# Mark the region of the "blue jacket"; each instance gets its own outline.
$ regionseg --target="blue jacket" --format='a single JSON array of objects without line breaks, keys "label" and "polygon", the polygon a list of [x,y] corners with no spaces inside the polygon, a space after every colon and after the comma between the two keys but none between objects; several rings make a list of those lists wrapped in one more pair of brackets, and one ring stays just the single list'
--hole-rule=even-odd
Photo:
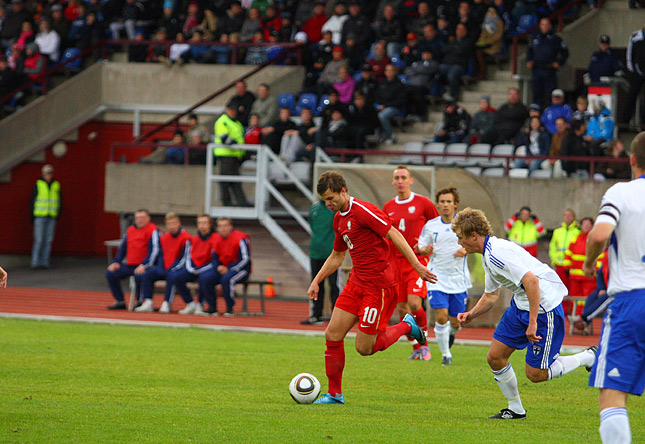
[{"label": "blue jacket", "polygon": [[547,130],[550,134],[554,134],[557,130],[555,124],[556,119],[560,117],[564,117],[570,123],[573,113],[572,109],[567,103],[559,105],[555,105],[551,104],[545,109],[543,114],[541,120]]},{"label": "blue jacket", "polygon": [[586,135],[590,135],[594,139],[607,141],[612,139],[614,135],[614,122],[611,116],[611,112],[605,107],[600,113],[591,117],[588,123]]},{"label": "blue jacket", "polygon": [[564,65],[567,59],[569,54],[567,46],[560,37],[551,32],[546,34],[541,33],[530,42],[527,51],[527,62],[534,61],[534,69],[550,70],[554,69],[550,65],[554,62],[558,62],[560,66]]},{"label": "blue jacket", "polygon": [[608,51],[603,51],[599,50],[593,53],[591,57],[588,69],[589,75],[593,83],[594,82],[600,82],[600,77],[605,77],[603,76],[612,77],[617,72],[623,69],[622,64],[617,55],[613,53],[611,49],[606,50]]}]

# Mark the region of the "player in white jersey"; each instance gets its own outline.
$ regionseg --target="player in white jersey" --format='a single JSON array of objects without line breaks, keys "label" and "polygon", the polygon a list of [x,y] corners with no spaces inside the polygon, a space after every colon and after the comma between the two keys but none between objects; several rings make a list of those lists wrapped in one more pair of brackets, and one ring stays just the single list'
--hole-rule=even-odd
[{"label": "player in white jersey", "polygon": [[632,140],[630,162],[634,181],[613,185],[604,195],[594,227],[588,235],[585,261],[582,269],[588,277],[595,274],[595,260],[609,241],[609,279],[607,291],[610,297],[615,297],[604,316],[597,361],[590,376],[589,385],[599,388],[600,434],[604,444],[631,443],[631,434],[626,407],[628,394],[641,395],[645,389],[645,170],[645,132],[641,132]]},{"label": "player in white jersey", "polygon": [[453,219],[452,226],[460,243],[469,253],[480,253],[485,274],[485,292],[476,305],[470,311],[458,314],[458,320],[462,326],[491,309],[498,298],[502,285],[514,293],[510,306],[505,312],[494,333],[487,359],[497,383],[508,402],[508,407],[488,418],[495,419],[526,419],[526,413],[519,396],[517,379],[509,359],[513,352],[527,347],[525,373],[529,380],[536,383],[560,377],[581,366],[590,370],[595,358],[595,345],[578,354],[567,356],[558,356],[565,332],[564,314],[561,303],[568,291],[554,270],[534,257],[520,246],[509,241],[494,237],[488,221],[482,211],[466,208]]},{"label": "player in white jersey", "polygon": [[418,241],[419,251],[423,254],[432,254],[427,268],[438,276],[438,280],[435,284],[427,283],[427,289],[429,302],[435,313],[435,325],[434,329],[438,345],[442,355],[442,365],[452,365],[452,355],[450,351],[451,329],[457,330],[459,326],[457,314],[466,310],[467,290],[471,287],[470,276],[466,260],[466,250],[458,244],[457,237],[451,229],[451,224],[459,204],[459,193],[455,187],[446,187],[436,192],[436,203],[440,216],[428,221],[424,226]]}]

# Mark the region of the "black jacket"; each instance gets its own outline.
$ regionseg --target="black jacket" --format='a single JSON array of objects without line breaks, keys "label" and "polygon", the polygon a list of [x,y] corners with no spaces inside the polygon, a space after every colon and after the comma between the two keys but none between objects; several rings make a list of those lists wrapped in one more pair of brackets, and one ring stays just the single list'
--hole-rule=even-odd
[{"label": "black jacket", "polygon": [[394,107],[400,109],[404,107],[406,102],[405,97],[405,87],[397,77],[393,81],[389,82],[386,79],[379,83],[376,89],[374,97],[374,103],[380,105],[387,107]]}]

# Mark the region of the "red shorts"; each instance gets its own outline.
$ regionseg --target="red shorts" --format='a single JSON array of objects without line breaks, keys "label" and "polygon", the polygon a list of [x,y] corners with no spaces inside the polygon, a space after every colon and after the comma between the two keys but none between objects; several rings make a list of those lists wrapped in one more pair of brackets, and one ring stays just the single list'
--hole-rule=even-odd
[{"label": "red shorts", "polygon": [[358,327],[359,331],[371,335],[376,335],[378,331],[385,331],[396,305],[396,286],[383,289],[362,287],[357,285],[350,281],[346,285],[336,301],[335,307],[346,311],[359,317]]},{"label": "red shorts", "polygon": [[[408,302],[408,295],[412,294],[424,299],[427,295],[427,289],[426,282],[422,280],[409,262],[404,258],[402,259],[397,259],[398,266],[400,270],[401,281],[400,282],[397,298],[397,302]],[[428,262],[428,256],[419,258],[422,265],[426,266]]]}]

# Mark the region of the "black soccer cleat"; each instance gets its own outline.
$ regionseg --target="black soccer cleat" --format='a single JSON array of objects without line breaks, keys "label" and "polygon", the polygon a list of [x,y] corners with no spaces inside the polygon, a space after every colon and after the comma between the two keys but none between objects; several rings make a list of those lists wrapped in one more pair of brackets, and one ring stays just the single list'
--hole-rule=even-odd
[{"label": "black soccer cleat", "polygon": [[[593,345],[589,347],[585,350],[589,351],[594,354],[595,357],[597,355],[598,347],[594,345]],[[593,364],[589,366],[585,366],[586,370],[589,372],[591,372],[593,365]],[[595,360],[594,361],[595,363]]]},{"label": "black soccer cleat", "polygon": [[492,419],[526,419],[526,412],[522,414],[516,413],[511,410],[507,408],[503,408],[499,413],[490,416],[487,418]]},{"label": "black soccer cleat", "polygon": [[454,343],[455,339],[455,331],[451,331],[450,335],[449,336],[449,349],[451,348]]}]

